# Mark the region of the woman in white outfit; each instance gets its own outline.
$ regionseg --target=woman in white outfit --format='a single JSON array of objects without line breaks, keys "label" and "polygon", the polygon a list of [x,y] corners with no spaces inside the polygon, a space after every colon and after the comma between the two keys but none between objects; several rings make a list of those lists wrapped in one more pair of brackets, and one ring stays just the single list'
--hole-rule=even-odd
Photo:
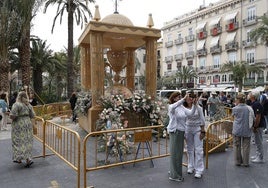
[{"label": "woman in white outfit", "polygon": [[189,109],[184,108],[183,103],[184,103],[187,96],[185,96],[182,100],[181,97],[181,93],[179,92],[173,92],[169,99],[169,106],[168,111],[169,119],[169,123],[167,127],[167,130],[169,134],[170,140],[170,174],[169,179],[173,181],[183,181],[182,172],[182,162],[183,154],[184,142],[185,124],[187,115],[193,115],[195,108],[196,104],[191,110]]},{"label": "woman in white outfit", "polygon": [[[191,116],[187,116],[186,122],[186,126],[185,135],[187,145],[188,165],[188,169],[186,173],[191,174],[195,172],[195,178],[201,178],[204,170],[203,151],[203,139],[205,136],[205,120],[202,108],[198,105],[193,115]],[[186,100],[184,104],[185,108],[190,109],[192,108],[193,104],[193,99],[194,101],[197,97],[194,93],[190,93]]]}]

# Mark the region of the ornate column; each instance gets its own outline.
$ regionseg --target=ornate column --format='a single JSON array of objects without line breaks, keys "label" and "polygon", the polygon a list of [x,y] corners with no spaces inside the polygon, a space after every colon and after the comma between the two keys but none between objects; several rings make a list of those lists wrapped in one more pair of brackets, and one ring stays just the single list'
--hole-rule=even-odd
[{"label": "ornate column", "polygon": [[90,75],[86,75],[90,77],[90,87],[92,95],[92,107],[89,109],[87,119],[88,120],[83,123],[83,127],[87,132],[91,132],[95,131],[96,124],[95,126],[95,124],[102,109],[98,104],[97,106],[97,101],[104,93],[104,69],[103,48],[103,34],[100,32],[91,32],[90,35],[90,54],[87,56],[90,57]]},{"label": "ornate column", "polygon": [[146,41],[146,73],[145,90],[146,94],[150,95],[153,98],[157,97],[156,96],[156,88],[157,70],[157,46],[156,39],[154,38],[147,38]]},{"label": "ornate column", "polygon": [[83,44],[80,46],[81,48],[80,54],[81,58],[81,81],[82,89],[85,91],[89,91],[91,88],[91,77],[90,70],[91,72],[90,57],[90,45],[88,44]]},{"label": "ornate column", "polygon": [[126,70],[126,87],[130,89],[132,91],[136,90],[135,89],[135,49],[131,48],[129,48],[128,50],[127,48],[128,54],[128,56]]}]

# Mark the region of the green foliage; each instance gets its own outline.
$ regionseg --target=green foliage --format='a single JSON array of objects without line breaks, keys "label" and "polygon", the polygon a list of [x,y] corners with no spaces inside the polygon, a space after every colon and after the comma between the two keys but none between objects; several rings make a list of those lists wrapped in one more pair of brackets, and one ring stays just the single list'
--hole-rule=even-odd
[{"label": "green foliage", "polygon": [[264,15],[260,17],[261,21],[261,23],[258,27],[251,31],[250,37],[253,41],[257,41],[259,38],[261,42],[262,43],[267,46],[268,46],[268,16],[266,15]]}]

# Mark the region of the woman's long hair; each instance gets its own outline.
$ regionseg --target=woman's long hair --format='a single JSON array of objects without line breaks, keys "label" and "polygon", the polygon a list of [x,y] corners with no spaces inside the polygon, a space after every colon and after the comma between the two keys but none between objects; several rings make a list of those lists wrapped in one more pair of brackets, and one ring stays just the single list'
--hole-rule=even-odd
[{"label": "woman's long hair", "polygon": [[26,92],[25,91],[21,91],[21,93],[20,91],[17,97],[16,101],[19,102],[27,104],[29,103],[29,100]]}]

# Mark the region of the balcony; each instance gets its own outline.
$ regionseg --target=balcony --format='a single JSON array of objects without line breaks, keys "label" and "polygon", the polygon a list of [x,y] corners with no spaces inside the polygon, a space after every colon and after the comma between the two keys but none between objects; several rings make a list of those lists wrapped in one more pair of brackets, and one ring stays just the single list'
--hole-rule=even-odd
[{"label": "balcony", "polygon": [[188,59],[193,59],[194,57],[194,51],[190,51],[185,53],[185,58]]},{"label": "balcony", "polygon": [[194,41],[195,37],[193,34],[191,35],[189,35],[185,37],[186,42],[189,42]]},{"label": "balcony", "polygon": [[207,31],[202,31],[198,33],[197,36],[199,40],[205,39],[207,36]]},{"label": "balcony", "polygon": [[211,36],[215,36],[219,35],[222,31],[222,27],[221,26],[217,26],[217,27],[212,28],[210,31]]},{"label": "balcony", "polygon": [[239,22],[232,22],[227,24],[226,23],[225,28],[227,32],[231,32],[238,29],[239,25]]},{"label": "balcony", "polygon": [[256,42],[255,41],[245,40],[242,42],[244,48],[256,47],[254,46],[256,46]]},{"label": "balcony", "polygon": [[197,56],[206,56],[207,54],[207,49],[206,48],[202,48],[202,49],[197,50]]},{"label": "balcony", "polygon": [[210,53],[213,54],[221,53],[222,51],[222,47],[219,45],[217,45],[210,48]]},{"label": "balcony", "polygon": [[183,54],[177,54],[174,56],[175,60],[176,61],[182,61],[183,57]]},{"label": "balcony", "polygon": [[168,48],[173,46],[173,41],[170,41],[165,43],[165,47]]},{"label": "balcony", "polygon": [[245,26],[245,27],[253,25],[258,23],[258,21],[257,16],[252,16],[254,17],[250,17],[248,18],[243,20],[243,26]]},{"label": "balcony", "polygon": [[166,58],[165,56],[165,61],[166,63],[174,61],[173,60],[173,56],[167,56]]},{"label": "balcony", "polygon": [[179,45],[183,43],[183,38],[179,38],[174,41],[175,43],[175,45]]},{"label": "balcony", "polygon": [[238,50],[238,42],[233,41],[231,42],[230,42],[226,44],[225,45],[225,50],[229,51]]}]

